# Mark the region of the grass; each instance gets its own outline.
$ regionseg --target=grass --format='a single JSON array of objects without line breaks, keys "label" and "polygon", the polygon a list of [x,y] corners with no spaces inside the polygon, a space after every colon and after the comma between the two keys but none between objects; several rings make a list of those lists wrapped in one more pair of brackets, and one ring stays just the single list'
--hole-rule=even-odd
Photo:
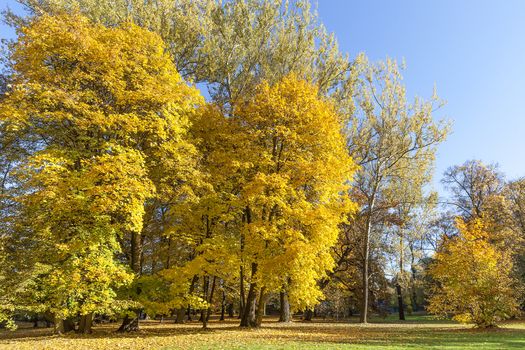
[{"label": "grass", "polygon": [[135,334],[118,334],[114,332],[118,324],[112,324],[95,327],[93,335],[70,334],[63,336],[51,335],[51,329],[20,329],[14,332],[0,331],[0,349],[140,349],[160,349],[164,350],[187,349],[355,349],[525,349],[525,321],[515,321],[509,322],[494,330],[483,331],[448,321],[439,321],[423,316],[410,317],[404,322],[397,321],[394,316],[383,319],[374,319],[369,325],[361,325],[354,321],[344,322],[315,321],[310,323],[296,322],[288,324],[279,324],[273,319],[266,320],[261,329],[249,330],[239,329],[237,320],[230,320],[223,322],[211,321],[209,330],[202,330],[199,323],[176,325],[168,322],[148,321],[142,323],[142,330]]}]

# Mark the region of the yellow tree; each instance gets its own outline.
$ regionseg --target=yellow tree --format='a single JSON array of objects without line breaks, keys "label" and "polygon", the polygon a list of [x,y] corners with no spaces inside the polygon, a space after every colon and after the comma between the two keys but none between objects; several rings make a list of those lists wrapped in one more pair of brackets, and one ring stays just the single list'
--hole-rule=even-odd
[{"label": "yellow tree", "polygon": [[433,264],[430,269],[430,274],[435,283],[428,308],[429,312],[442,316],[452,315],[455,320],[466,323],[473,323],[477,326],[483,328],[496,326],[497,322],[511,317],[519,311],[519,302],[520,288],[512,275],[513,265],[511,257],[508,251],[499,247],[492,242],[493,234],[490,221],[483,218],[477,218],[467,222],[458,218],[456,224],[459,231],[458,236],[445,240],[439,250],[435,255]]},{"label": "yellow tree", "polygon": [[290,74],[272,86],[266,83],[260,85],[254,97],[238,104],[238,108],[231,120],[234,126],[236,140],[231,155],[235,174],[242,174],[237,180],[238,190],[234,202],[241,215],[240,235],[241,283],[248,282],[248,290],[244,303],[241,326],[256,326],[260,324],[264,302],[268,292],[287,290],[293,307],[297,309],[315,305],[323,295],[316,284],[333,266],[333,259],[329,251],[337,239],[339,225],[354,206],[348,199],[347,191],[355,166],[346,149],[341,120],[330,103],[320,98],[316,87]]},{"label": "yellow tree", "polygon": [[116,288],[129,282],[133,277],[116,258],[122,247],[126,248],[133,272],[140,275],[140,236],[146,214],[155,212],[159,203],[172,203],[192,195],[185,184],[193,172],[195,149],[185,138],[191,114],[202,100],[197,90],[184,82],[178,73],[159,36],[131,24],[110,28],[92,24],[80,15],[42,16],[36,18],[19,32],[19,39],[12,48],[11,60],[14,73],[12,86],[0,104],[1,127],[21,141],[29,155],[15,168],[21,192],[17,199],[22,209],[15,217],[17,235],[32,242],[33,253],[26,254],[34,273],[33,288],[24,293],[27,302],[42,311],[54,312],[60,331],[63,319],[78,314],[86,317],[82,331],[88,331],[93,313],[106,311],[115,304]]}]

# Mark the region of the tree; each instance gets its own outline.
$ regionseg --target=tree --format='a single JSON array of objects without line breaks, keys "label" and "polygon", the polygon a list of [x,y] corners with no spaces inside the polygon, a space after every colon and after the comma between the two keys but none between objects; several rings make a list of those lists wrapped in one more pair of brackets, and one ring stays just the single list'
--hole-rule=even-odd
[{"label": "tree", "polygon": [[[276,83],[289,73],[294,72],[317,86],[319,95],[330,96],[338,110],[340,119],[348,120],[354,109],[352,95],[354,83],[353,66],[346,55],[340,53],[334,36],[327,32],[312,9],[309,0],[280,1],[262,0],[231,0],[218,2],[214,0],[137,1],[133,0],[103,1],[82,0],[68,1],[49,1],[19,0],[26,6],[31,17],[49,14],[80,11],[94,22],[113,27],[129,20],[138,25],[158,33],[164,41],[178,69],[185,78],[198,83],[205,88],[222,115],[233,116],[237,104],[253,95],[261,81],[265,80],[270,84]],[[208,199],[203,200],[197,199],[194,209],[198,208],[199,217],[181,219],[179,215],[185,211],[174,210],[165,205],[147,213],[148,222],[144,226],[147,230],[135,244],[145,265],[137,268],[157,271],[174,264],[182,265],[195,258],[194,249],[198,246],[206,225],[199,226],[194,223],[212,223],[208,228],[223,230],[239,230],[238,215],[232,208],[219,208],[213,205],[208,208],[207,203],[211,197],[215,197],[212,203],[218,204],[228,196],[237,192],[235,176],[223,182],[226,170],[219,167],[215,180],[213,172],[207,175],[212,191],[197,191]],[[181,222],[190,220],[199,233],[188,246],[173,233],[182,230],[172,228],[177,225],[190,228]],[[28,21],[9,12],[7,20],[16,26]],[[204,136],[200,139],[207,139],[206,129],[214,129],[213,124],[203,123]],[[221,220],[224,215],[237,215],[235,220]],[[206,172],[210,163],[204,160],[200,169]],[[243,305],[243,287],[240,283],[241,310]],[[174,249],[175,244],[181,244],[185,247]],[[130,244],[126,244],[125,251],[132,249]],[[199,148],[205,153],[210,150]]]},{"label": "tree", "polygon": [[459,235],[449,239],[445,239],[434,257],[434,261],[430,268],[430,274],[436,283],[432,290],[428,311],[444,317],[452,315],[455,320],[466,323],[473,323],[479,328],[495,327],[498,322],[509,318],[517,313],[519,309],[518,297],[520,292],[520,287],[517,282],[512,276],[513,263],[509,253],[491,242],[492,231],[490,221],[484,218],[477,218],[465,223],[463,219],[457,218],[457,225]]},{"label": "tree", "polygon": [[455,212],[467,220],[481,216],[490,202],[491,197],[501,194],[504,184],[503,176],[496,165],[486,165],[478,160],[470,160],[461,165],[457,165],[449,168],[444,174],[442,182],[452,195],[451,200],[449,204],[455,207]]},{"label": "tree", "polygon": [[[185,78],[205,85],[214,101],[228,110],[240,99],[254,93],[256,86],[264,79],[272,85],[291,72],[300,72],[302,78],[314,82],[320,93],[333,95],[342,105],[351,106],[352,80],[349,74],[352,66],[347,56],[340,53],[335,37],[327,31],[319,21],[308,0],[279,1],[267,0],[229,0],[225,1],[205,0],[165,0],[151,1],[129,0],[73,0],[18,0],[34,15],[79,11],[95,22],[110,26],[118,25],[128,20],[140,26],[159,34],[165,42],[178,70]],[[25,20],[9,12],[8,21],[18,25]]]},{"label": "tree", "polygon": [[338,226],[354,207],[345,194],[355,166],[344,147],[341,122],[330,103],[319,98],[317,88],[291,74],[272,86],[267,83],[261,84],[256,95],[240,104],[235,116],[231,119],[237,128],[235,153],[230,156],[242,175],[239,181],[240,190],[236,204],[242,211],[242,224],[240,228],[240,253],[243,278],[248,282],[248,290],[241,322],[241,326],[258,326],[262,314],[261,308],[268,292],[286,289],[292,308],[299,309],[315,305],[321,296],[317,283],[332,267],[333,261],[329,248],[335,243],[338,233]]},{"label": "tree", "polygon": [[[202,101],[198,91],[181,80],[159,36],[130,23],[113,29],[93,24],[80,15],[41,15],[20,30],[18,42],[13,45],[11,58],[14,72],[12,88],[0,106],[1,125],[23,145],[27,155],[15,168],[20,187],[17,199],[22,207],[13,217],[12,243],[30,241],[30,248],[21,259],[31,259],[29,266],[32,272],[31,288],[24,290],[24,304],[28,307],[53,312],[57,318],[57,330],[61,330],[62,320],[75,315],[91,318],[93,313],[114,311],[117,288],[130,282],[133,277],[117,257],[126,246],[126,238],[130,238],[129,263],[136,276],[141,273],[139,244],[145,216],[157,208],[157,204],[190,195],[183,185],[193,171],[195,149],[186,139],[189,117]],[[89,320],[84,321],[85,328],[80,331],[89,331]]]},{"label": "tree", "polygon": [[507,199],[509,203],[512,225],[513,228],[518,231],[521,237],[525,237],[525,178],[521,178],[507,183],[504,190],[504,194]]},{"label": "tree", "polygon": [[412,105],[407,102],[406,92],[401,80],[401,74],[396,62],[389,59],[377,64],[369,64],[365,58],[361,56],[358,70],[359,76],[356,95],[357,113],[353,121],[353,128],[349,130],[349,145],[350,153],[360,166],[355,178],[355,196],[360,206],[358,216],[363,219],[355,221],[364,223],[361,227],[362,243],[362,295],[361,322],[366,323],[369,304],[369,263],[371,252],[381,235],[381,228],[390,217],[389,210],[400,203],[389,195],[389,190],[395,182],[400,180],[409,183],[421,175],[417,172],[410,172],[422,163],[432,164],[436,146],[445,139],[448,127],[444,124],[433,122],[432,113],[439,101],[435,94],[429,102],[416,98]]}]

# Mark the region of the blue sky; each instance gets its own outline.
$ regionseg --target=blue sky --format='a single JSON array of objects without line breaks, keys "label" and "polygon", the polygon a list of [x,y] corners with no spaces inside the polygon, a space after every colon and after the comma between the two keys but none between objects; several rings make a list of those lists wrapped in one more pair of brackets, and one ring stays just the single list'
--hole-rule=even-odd
[{"label": "blue sky", "polygon": [[[449,166],[462,163],[468,159],[480,159],[488,163],[497,162],[510,179],[525,176],[525,158],[522,153],[525,149],[525,1],[519,0],[492,1],[484,0],[364,0],[318,0],[317,5],[319,16],[329,30],[335,32],[342,50],[353,56],[363,51],[374,61],[388,57],[406,60],[405,82],[410,95],[431,96],[433,85],[437,86],[438,93],[448,104],[436,113],[436,118],[447,118],[454,121],[453,131],[446,142],[439,147],[436,168],[436,186],[444,170]],[[8,5],[15,9],[20,8],[14,0],[0,0],[0,8],[4,9]],[[14,32],[1,23],[0,37],[12,37]]]},{"label": "blue sky", "polygon": [[362,50],[373,60],[389,57],[406,60],[407,69],[404,73],[408,94],[430,97],[435,83],[439,95],[447,101],[447,105],[437,112],[436,117],[454,120],[453,131],[446,142],[439,148],[436,167],[436,180],[440,179],[443,172],[449,166],[462,163],[468,159],[479,159],[488,163],[498,163],[509,179],[525,176],[525,65],[525,1],[515,0],[494,1],[474,0],[368,0],[364,1],[336,0],[319,0],[317,4],[319,16],[329,31],[335,32],[342,50],[354,55]]}]

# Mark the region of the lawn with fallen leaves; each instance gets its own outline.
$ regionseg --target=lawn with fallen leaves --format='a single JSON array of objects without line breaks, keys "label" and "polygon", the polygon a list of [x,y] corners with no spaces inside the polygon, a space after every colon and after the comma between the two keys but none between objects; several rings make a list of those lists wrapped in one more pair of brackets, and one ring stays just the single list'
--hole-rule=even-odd
[{"label": "lawn with fallen leaves", "polygon": [[355,320],[336,322],[324,321],[279,323],[274,319],[267,319],[260,329],[249,330],[238,328],[238,320],[234,319],[221,322],[211,321],[207,330],[203,330],[200,324],[195,322],[182,325],[173,324],[172,321],[144,321],[141,325],[141,331],[137,333],[123,334],[115,333],[118,323],[95,326],[93,334],[88,335],[68,334],[62,336],[52,335],[52,328],[29,329],[21,328],[13,332],[2,330],[0,334],[0,349],[66,349],[70,350],[77,349],[161,349],[165,350],[184,349],[368,349],[525,349],[525,321],[517,321],[507,322],[497,329],[483,331],[448,321],[439,321],[426,317],[409,317],[407,321],[396,321],[393,316],[383,320],[377,319],[366,325],[360,325]]}]

